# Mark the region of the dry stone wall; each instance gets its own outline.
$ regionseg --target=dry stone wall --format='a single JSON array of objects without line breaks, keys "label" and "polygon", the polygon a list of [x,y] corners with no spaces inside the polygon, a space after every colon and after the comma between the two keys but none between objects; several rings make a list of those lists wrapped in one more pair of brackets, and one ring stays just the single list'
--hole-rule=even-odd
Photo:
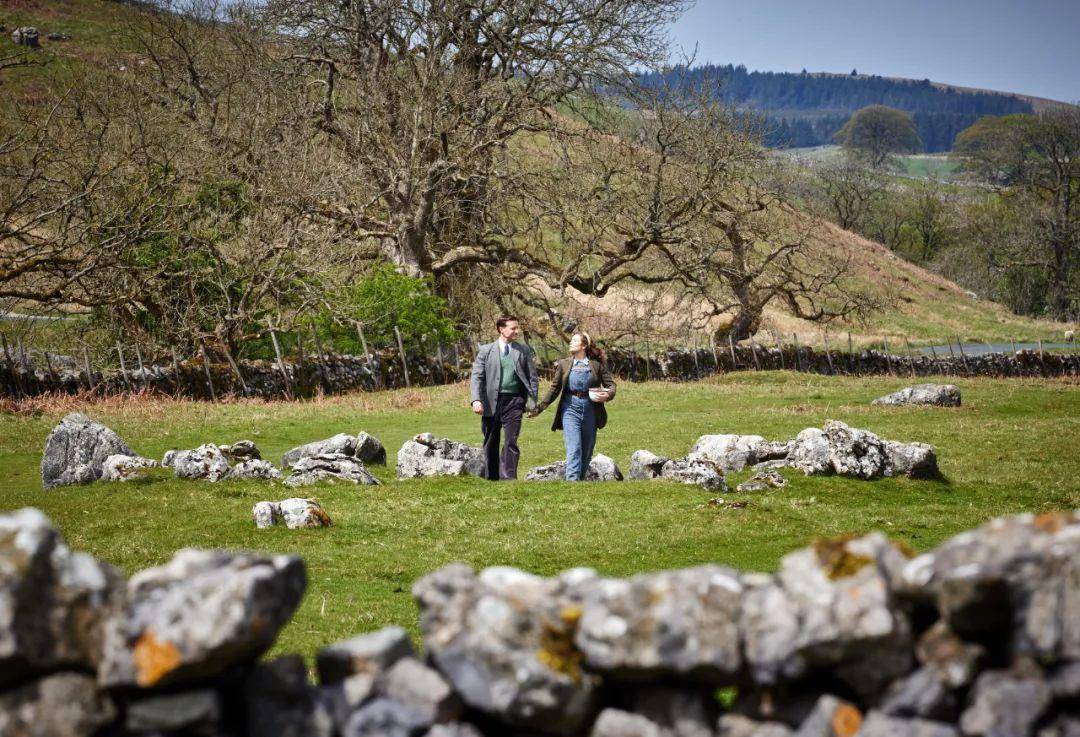
[{"label": "dry stone wall", "polygon": [[[9,396],[36,396],[48,393],[77,393],[91,388],[101,395],[143,390],[203,399],[227,395],[264,397],[311,396],[320,391],[330,393],[405,387],[406,379],[397,351],[387,349],[365,356],[327,354],[321,363],[311,359],[302,365],[286,361],[284,373],[275,361],[239,361],[238,368],[244,381],[228,363],[203,363],[201,359],[126,370],[92,371],[89,380],[84,365],[72,358],[51,353],[48,366],[44,360],[0,361],[0,391]],[[634,380],[692,381],[720,372],[786,369],[812,373],[854,375],[1032,377],[1080,376],[1080,353],[1055,354],[1021,350],[1013,354],[994,353],[976,356],[928,357],[898,356],[872,350],[855,353],[826,352],[807,348],[774,348],[738,346],[721,350],[670,348],[648,355],[617,348],[607,351],[608,365],[616,376]],[[408,356],[410,386],[450,383],[468,378],[472,357],[458,352],[458,359]],[[541,365],[542,374],[551,367]]]},{"label": "dry stone wall", "polygon": [[392,627],[326,646],[317,657],[317,683],[298,655],[259,661],[303,598],[307,571],[298,556],[182,550],[164,565],[141,571],[126,582],[114,568],[69,548],[54,526],[36,509],[0,514],[0,735],[273,735],[427,737],[541,736],[648,737],[1074,737],[1080,733],[1080,512],[999,518],[919,556],[877,534],[817,541],[784,557],[775,574],[746,573],[718,564],[611,579],[589,569],[571,569],[549,579],[504,566],[477,571],[458,563],[419,578],[412,590],[419,606],[423,651],[417,653],[404,628]]}]

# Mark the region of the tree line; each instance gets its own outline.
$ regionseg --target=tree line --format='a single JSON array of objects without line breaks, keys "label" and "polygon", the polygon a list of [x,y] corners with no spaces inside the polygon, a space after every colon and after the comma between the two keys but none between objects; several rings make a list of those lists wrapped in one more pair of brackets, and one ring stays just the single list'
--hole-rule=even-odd
[{"label": "tree line", "polygon": [[766,130],[765,143],[772,147],[804,147],[830,144],[853,112],[869,105],[884,105],[911,113],[926,152],[950,151],[956,135],[982,117],[988,115],[1029,114],[1033,112],[1031,104],[1013,95],[936,86],[928,80],[889,79],[875,75],[847,75],[749,71],[742,65],[706,65],[685,69],[677,67],[641,75],[644,84],[670,84],[678,79],[695,86],[708,79],[715,83],[717,98],[763,116]]}]

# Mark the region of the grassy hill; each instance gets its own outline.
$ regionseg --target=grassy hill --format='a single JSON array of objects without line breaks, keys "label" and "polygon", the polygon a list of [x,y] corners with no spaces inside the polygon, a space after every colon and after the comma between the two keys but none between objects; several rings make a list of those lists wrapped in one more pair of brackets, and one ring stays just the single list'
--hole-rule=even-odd
[{"label": "grassy hill", "polygon": [[[958,335],[965,340],[1008,341],[1015,337],[1023,340],[1060,339],[1066,325],[1017,317],[998,304],[969,296],[959,286],[899,258],[880,245],[825,223],[818,226],[816,237],[830,249],[850,257],[858,279],[890,306],[862,323],[832,326],[833,337],[851,332],[857,344],[878,343],[884,338],[897,348],[906,340],[915,345],[940,342]],[[42,93],[45,81],[83,64],[122,64],[138,63],[125,49],[124,27],[139,7],[105,0],[14,0],[0,9],[0,23],[9,29],[0,39],[0,59],[19,50],[10,40],[10,29],[22,25],[35,25],[42,33],[42,51],[29,52],[28,57],[45,64],[9,69],[0,74],[0,83],[6,95],[33,97]],[[825,337],[821,327],[800,321],[779,310],[770,311],[764,327],[782,333],[787,340],[794,331],[803,344],[821,344]],[[612,294],[603,300],[579,299],[578,315],[603,323],[604,317],[625,311],[627,295]],[[49,41],[44,37],[53,31],[72,35],[69,41]]]}]

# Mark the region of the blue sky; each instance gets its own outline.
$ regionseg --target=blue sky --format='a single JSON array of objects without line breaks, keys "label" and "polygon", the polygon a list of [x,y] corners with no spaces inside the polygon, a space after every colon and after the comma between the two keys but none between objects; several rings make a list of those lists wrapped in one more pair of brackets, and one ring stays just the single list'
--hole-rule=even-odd
[{"label": "blue sky", "polygon": [[850,72],[855,67],[859,72],[922,79],[1033,95],[1073,102],[1080,102],[1080,0],[699,0],[673,27],[671,35],[675,46],[690,52],[697,46],[696,62],[741,63],[753,70]]}]

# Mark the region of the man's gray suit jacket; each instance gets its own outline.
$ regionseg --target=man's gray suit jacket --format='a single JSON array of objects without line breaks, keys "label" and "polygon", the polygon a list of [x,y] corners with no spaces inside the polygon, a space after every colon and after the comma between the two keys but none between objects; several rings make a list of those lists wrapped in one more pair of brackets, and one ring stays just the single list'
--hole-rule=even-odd
[{"label": "man's gray suit jacket", "polygon": [[[499,340],[480,346],[473,364],[471,375],[470,402],[481,401],[483,405],[483,415],[493,416],[497,404],[501,378],[501,364],[499,348]],[[539,380],[535,365],[534,351],[528,346],[515,342],[510,344],[510,354],[514,362],[515,373],[527,392],[526,403],[528,409],[533,409],[537,404]]]}]

